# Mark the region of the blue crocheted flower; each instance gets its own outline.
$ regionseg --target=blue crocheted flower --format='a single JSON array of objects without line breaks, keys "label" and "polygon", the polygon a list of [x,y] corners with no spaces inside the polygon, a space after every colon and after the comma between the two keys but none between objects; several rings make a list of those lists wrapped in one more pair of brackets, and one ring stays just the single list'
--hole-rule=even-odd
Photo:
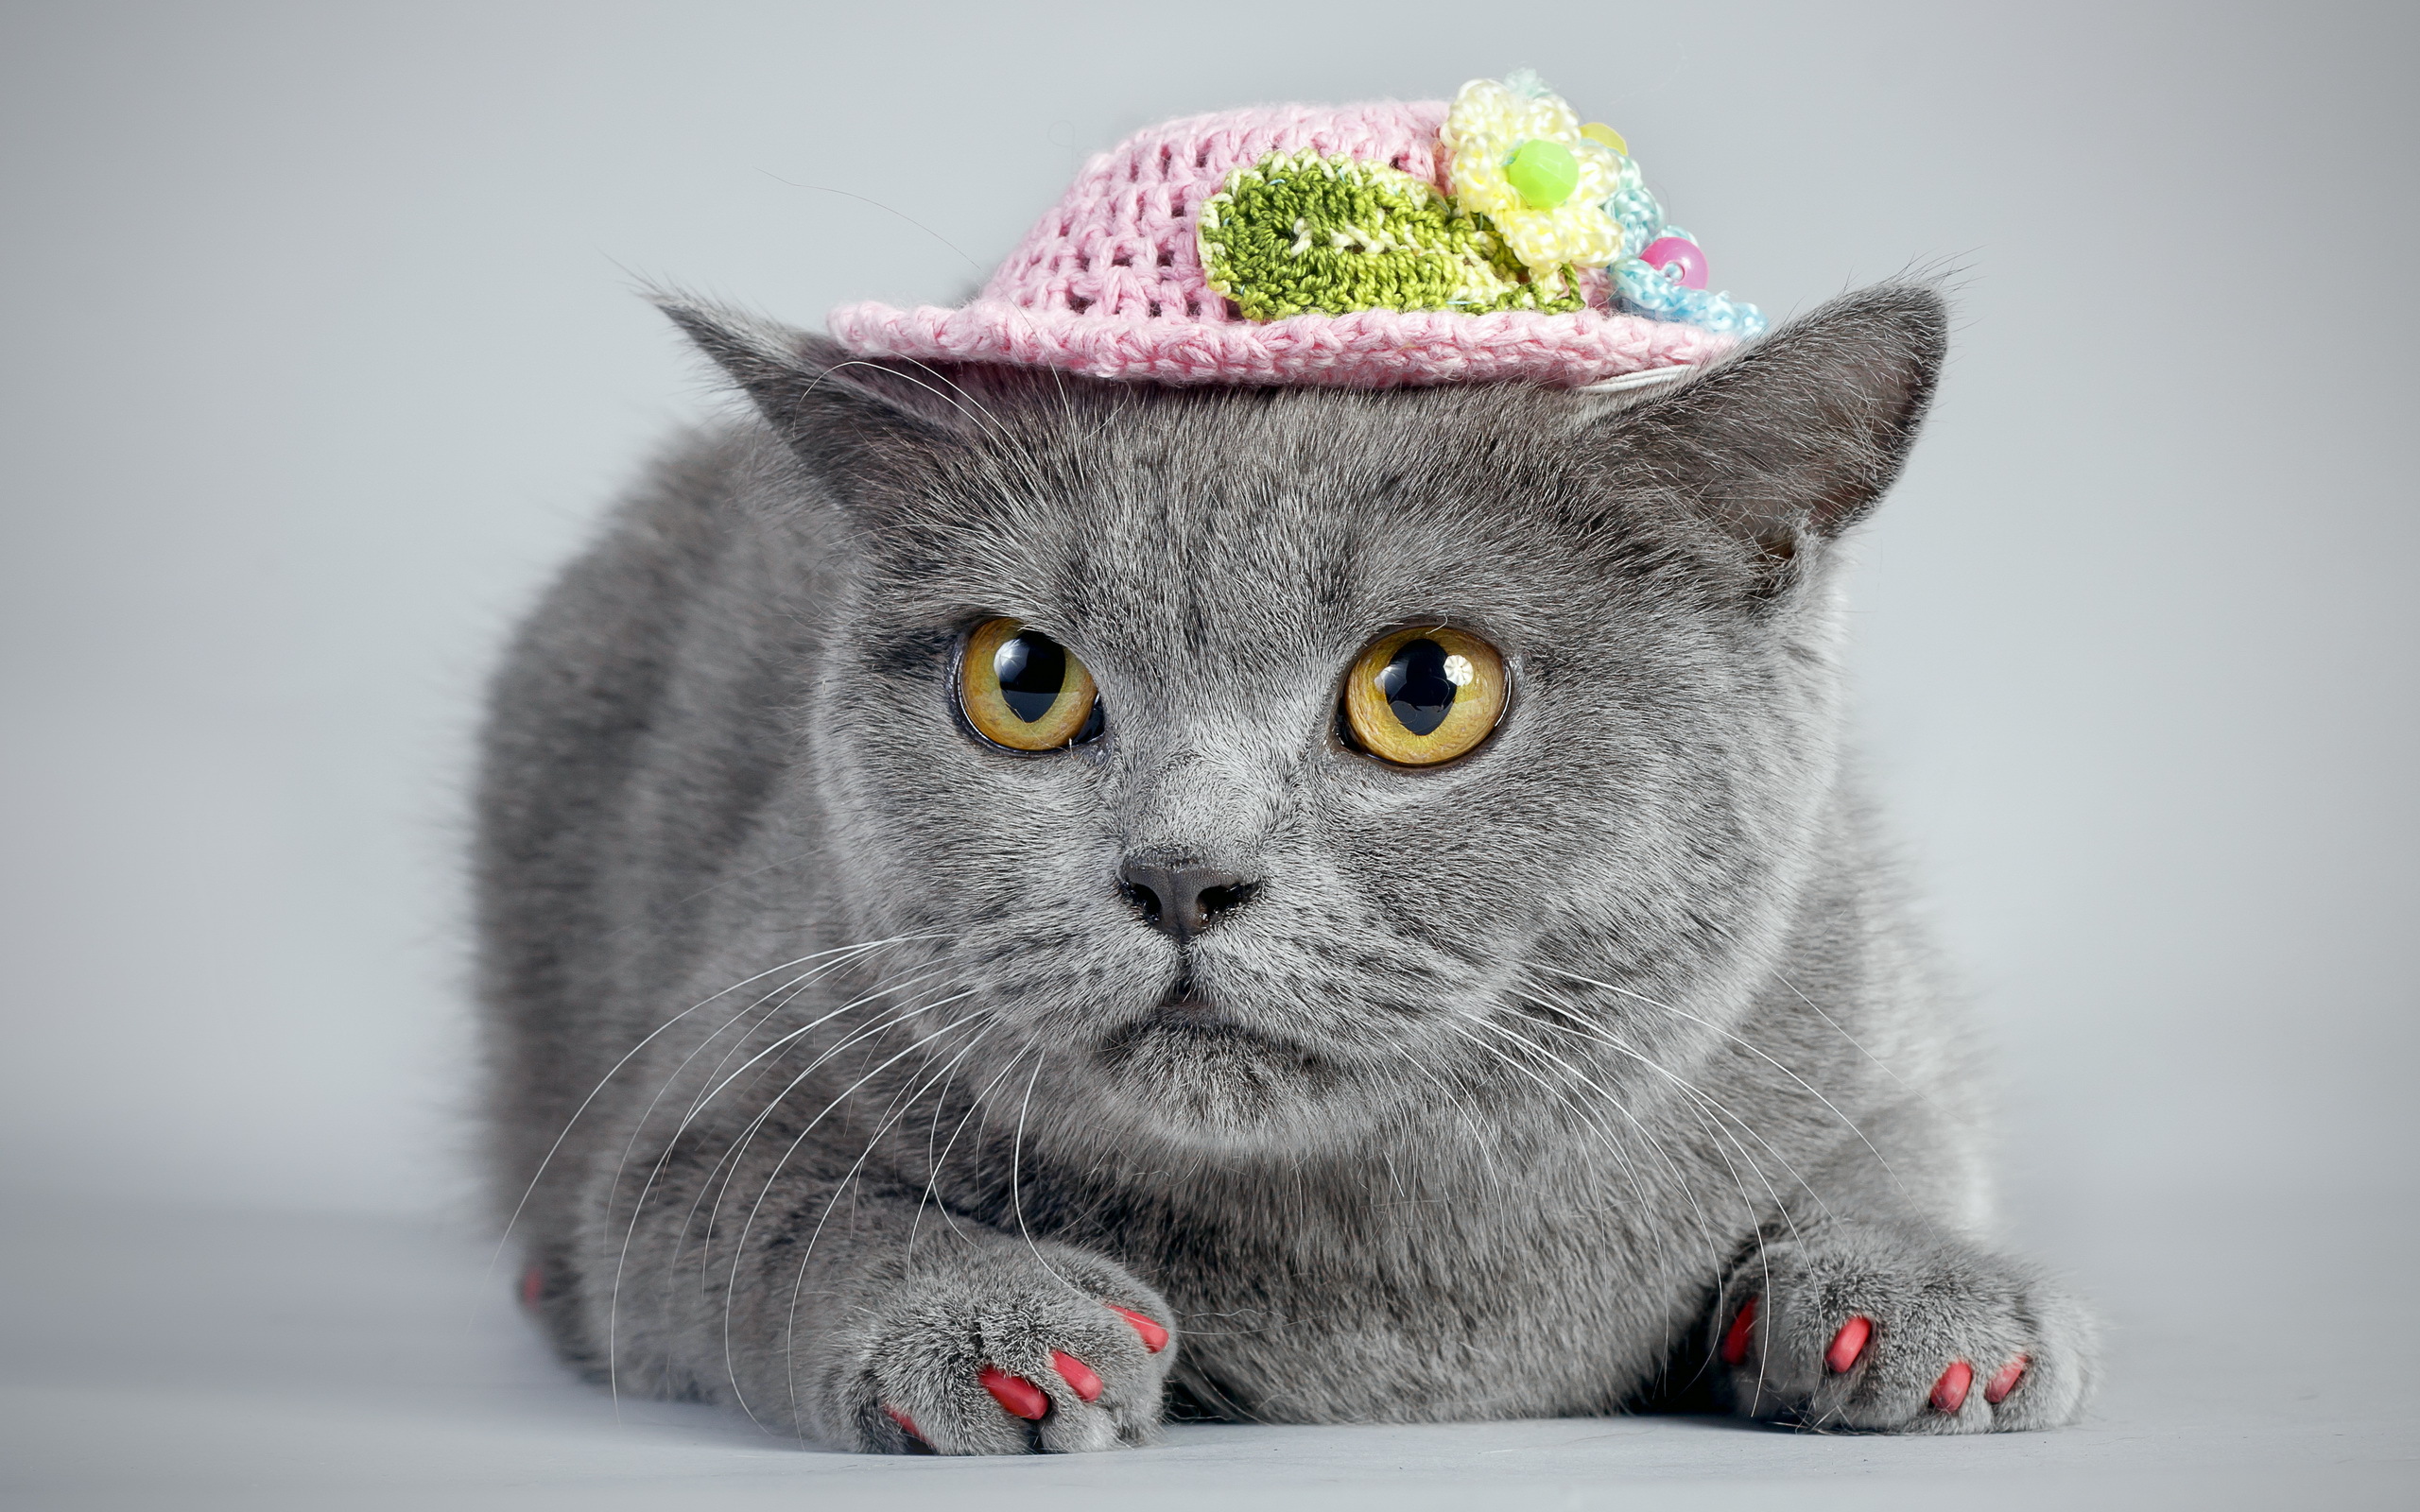
[{"label": "blue crocheted flower", "polygon": [[1616,188],[1604,205],[1622,229],[1625,256],[1607,266],[1613,300],[1625,311],[1651,318],[1690,323],[1711,331],[1745,338],[1763,334],[1769,322],[1756,306],[1703,288],[1705,262],[1692,235],[1667,223],[1661,205],[1646,186],[1635,161],[1622,153]]}]

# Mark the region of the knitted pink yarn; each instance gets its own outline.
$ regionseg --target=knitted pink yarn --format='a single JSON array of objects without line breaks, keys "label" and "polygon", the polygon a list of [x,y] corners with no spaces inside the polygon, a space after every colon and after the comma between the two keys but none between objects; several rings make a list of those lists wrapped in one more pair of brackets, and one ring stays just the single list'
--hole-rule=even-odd
[{"label": "knitted pink yarn", "polygon": [[1437,136],[1447,108],[1441,102],[1386,102],[1335,108],[1274,107],[1190,117],[1148,129],[1090,161],[1056,208],[1043,218],[967,306],[904,310],[874,302],[841,304],[827,317],[831,336],[859,355],[1041,365],[1098,377],[1173,383],[1299,384],[1376,387],[1508,379],[1573,387],[1648,368],[1704,362],[1729,349],[1735,340],[1691,325],[1587,310],[1561,314],[1367,311],[1248,322],[1206,284],[1196,233],[1200,206],[1234,171],[1271,153],[1308,150],[1386,163],[1443,188]]}]

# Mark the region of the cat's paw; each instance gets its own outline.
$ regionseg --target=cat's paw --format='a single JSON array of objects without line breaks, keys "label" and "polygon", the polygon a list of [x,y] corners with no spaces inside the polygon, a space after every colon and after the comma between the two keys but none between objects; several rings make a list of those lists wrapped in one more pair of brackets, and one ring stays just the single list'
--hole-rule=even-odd
[{"label": "cat's paw", "polygon": [[1084,1452],[1139,1445],[1155,1437],[1162,1420],[1164,1383],[1176,1350],[1167,1307],[1153,1290],[1106,1261],[1055,1245],[962,1255],[914,1267],[884,1282],[849,1366],[833,1383],[857,1448],[873,1452],[984,1454]]},{"label": "cat's paw", "polygon": [[1947,1434],[2048,1428],[2075,1420],[2088,1397],[2096,1360],[2090,1314],[2031,1268],[1954,1238],[1890,1228],[1827,1224],[1806,1238],[1776,1241],[1746,1258],[1719,1302],[1712,1335],[1718,1380],[1737,1413],[1822,1430]]}]

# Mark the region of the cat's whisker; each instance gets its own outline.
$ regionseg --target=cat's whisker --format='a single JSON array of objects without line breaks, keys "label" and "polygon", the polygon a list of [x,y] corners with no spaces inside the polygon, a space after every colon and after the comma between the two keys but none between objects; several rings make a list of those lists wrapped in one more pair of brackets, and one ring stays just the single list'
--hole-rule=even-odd
[{"label": "cat's whisker", "polygon": [[913,367],[931,376],[933,382],[923,386],[964,412],[978,417],[989,438],[1003,445],[1028,486],[1040,490],[1045,483],[1041,462],[1026,438],[967,387],[925,361],[905,358],[901,366]]},{"label": "cat's whisker", "polygon": [[[614,1320],[619,1314],[619,1289],[622,1285],[622,1269],[630,1257],[630,1245],[639,1224],[647,1211],[647,1201],[653,1191],[653,1187],[666,1170],[666,1166],[678,1149],[680,1139],[710,1103],[719,1096],[754,1063],[763,1062],[790,1042],[795,1042],[822,1025],[845,1014],[871,1006],[884,997],[889,997],[938,973],[933,971],[925,971],[907,982],[897,982],[872,989],[833,1009],[774,1040],[756,1053],[734,1072],[723,1075],[723,1068],[731,1065],[731,1056],[745,1048],[745,1038],[720,1059],[715,1071],[708,1074],[704,1090],[692,1098],[672,1135],[666,1141],[651,1166],[647,1182],[642,1185],[631,1211],[631,1221],[629,1228],[624,1228],[624,1234],[614,1267],[614,1286],[612,1293],[615,1302],[608,1310],[608,1340],[612,1340],[614,1332]],[[622,1147],[622,1160],[614,1168],[614,1177],[609,1190],[616,1193],[621,1188],[628,1163],[642,1137],[647,1134],[647,1125],[663,1100],[663,1096],[688,1064],[692,1064],[700,1053],[742,1016],[749,1013],[744,1011],[719,1026],[687,1055],[662,1086],[658,1086],[658,1091],[631,1125],[631,1132]],[[823,969],[818,967],[818,972],[810,972],[803,977],[796,977],[757,1000],[757,1004],[773,1003],[757,1022],[761,1025],[784,1009],[790,998],[781,996],[786,992],[792,994],[804,991],[804,986]],[[614,1367],[614,1349],[612,1343],[608,1343],[608,1376],[612,1380],[618,1371]],[[756,1029],[752,1027],[747,1036],[752,1036]],[[695,1212],[695,1202],[692,1202],[692,1212]],[[782,998],[782,1003],[773,1001]]]},{"label": "cat's whisker", "polygon": [[[1699,1199],[1694,1184],[1688,1180],[1685,1171],[1674,1163],[1674,1172],[1700,1225],[1701,1235],[1708,1255],[1716,1297],[1720,1296],[1728,1258],[1720,1247],[1719,1228]],[[1720,1142],[1729,1143],[1758,1174],[1759,1182],[1772,1191],[1761,1169],[1737,1139],[1707,1120],[1703,1108],[1695,1108],[1701,1127]],[[1738,1190],[1745,1220],[1754,1228],[1758,1210],[1720,1143],[1715,1147],[1717,1155],[1723,1160]],[[1540,1026],[1593,1042],[1600,1042],[1591,1027],[1581,1023],[1564,1023],[1541,1017]],[[1535,994],[1524,992],[1520,995],[1566,1016],[1574,1016],[1567,1005],[1539,999]],[[1672,1165],[1671,1158],[1663,1142],[1642,1124],[1639,1129]]]},{"label": "cat's whisker", "polygon": [[[856,1181],[884,1135],[913,1107],[916,1096],[938,1082],[938,1075],[919,1086],[911,1075],[908,1089],[894,1099],[892,1108],[869,1136],[861,1152],[829,1194],[802,1251],[798,1270],[794,1279],[785,1333],[794,1422],[804,1437],[804,1424],[796,1396],[795,1342],[804,1284],[816,1246],[835,1208]],[[954,1029],[981,1023],[979,1030],[953,1054],[942,1069],[948,1073],[1004,1022],[992,1010],[978,1010],[977,1015],[956,1022]]]},{"label": "cat's whisker", "polygon": [[[1668,1079],[1725,1119],[1771,1153],[1827,1217],[1832,1215],[1824,1198],[1763,1134],[1722,1101],[1640,1049],[1616,1038],[1600,1026],[1577,1021],[1590,1039],[1635,1059]],[[1789,1214],[1788,1206],[1775,1192],[1775,1201],[1787,1218]],[[1762,1176],[1761,1164],[1749,1156],[1752,1166]],[[1532,1001],[1547,1002],[1532,996]]]},{"label": "cat's whisker", "polygon": [[[954,1126],[949,1140],[942,1144],[938,1159],[929,1162],[928,1177],[910,1228],[909,1250],[912,1254],[915,1235],[925,1208],[935,1200],[941,1168],[969,1122],[988,1108],[985,1100],[997,1086],[1010,1075],[1031,1047],[1026,1047],[1010,1059],[997,1074],[974,1095],[967,1109]],[[959,1225],[955,1216],[944,1204],[938,1209],[954,1229]]]},{"label": "cat's whisker", "polygon": [[[802,980],[790,986],[786,996],[767,1005],[755,1022],[740,1032],[740,1037],[721,1057],[700,1081],[701,1088],[690,1100],[690,1118],[695,1118],[731,1085],[731,1081],[757,1064],[769,1064],[764,1053],[752,1055],[738,1065],[738,1070],[731,1070],[731,1064],[765,1028],[805,994],[805,988],[812,983]],[[868,992],[858,1002],[870,1002],[878,994],[892,994],[936,975],[942,975],[937,967],[922,975],[883,987],[876,992]],[[765,1045],[765,1050],[775,1050],[798,1037],[800,1032],[786,1033]],[[675,1067],[672,1079],[677,1079],[681,1070],[687,1070],[687,1062],[683,1062],[683,1067]],[[817,1022],[804,1026],[809,1031],[826,1021],[819,1018]]]},{"label": "cat's whisker", "polygon": [[[821,1122],[868,1082],[923,1044],[959,1026],[955,1022],[917,1040],[876,1065],[840,1092],[801,1128],[768,1175],[734,1244],[732,1273],[726,1283],[735,1290],[739,1267],[744,1263],[747,1240],[784,1168]],[[752,1419],[763,1425],[746,1400],[737,1377],[737,1366],[729,1327],[729,1295],[727,1291],[724,1314],[723,1344],[726,1370],[736,1400]],[[972,995],[971,989],[916,1010],[923,1013]],[[773,1101],[775,1107],[804,1078],[804,1072]]]},{"label": "cat's whisker", "polygon": [[[1771,1295],[1770,1256],[1763,1229],[1762,1212],[1779,1209],[1795,1231],[1795,1223],[1760,1164],[1737,1136],[1713,1120],[1699,1100],[1689,1096],[1681,1103],[1696,1116],[1700,1128],[1711,1138],[1710,1151],[1721,1162],[1737,1192],[1743,1221],[1751,1233],[1760,1271],[1766,1280],[1766,1295]],[[1718,1300],[1722,1297],[1726,1259],[1710,1236],[1709,1246],[1714,1274],[1713,1295]],[[1767,1194],[1772,1208],[1762,1208],[1752,1195],[1733,1154],[1751,1170]],[[1758,1388],[1761,1392],[1770,1342],[1770,1331],[1760,1331]],[[1583,1026],[1567,1030],[1593,1039],[1599,1038]]]},{"label": "cat's whisker", "polygon": [[989,439],[1001,444],[1011,465],[1037,496],[1047,496],[1048,490],[1038,458],[1034,457],[1023,438],[997,415],[959,384],[936,372],[929,365],[918,361],[911,365],[934,374],[935,381],[927,381],[894,365],[854,359],[834,365],[831,373],[854,367],[866,367],[891,378],[910,383],[942,400],[976,422]]},{"label": "cat's whisker", "polygon": [[[666,1076],[654,1094],[633,1122],[616,1167],[608,1194],[618,1194],[630,1159],[665,1095],[696,1059],[726,1031],[756,1008],[786,992],[792,995],[774,1004],[765,1016],[769,1020],[793,999],[797,992],[826,970],[837,968],[841,962],[831,962],[777,988],[718,1026],[699,1042]],[[937,967],[908,982],[869,993],[792,1032],[756,1057],[752,1057],[752,1063],[787,1040],[799,1038],[830,1020],[876,999],[941,972]],[[715,1087],[693,1101],[681,1125],[684,1130],[688,1124],[708,1102],[720,1091],[721,1087]],[[744,1037],[741,1043],[726,1053],[717,1071],[729,1062],[730,1055],[746,1046]],[[715,1074],[709,1074],[707,1080],[711,1083]]]},{"label": "cat's whisker", "polygon": [[[727,1160],[730,1166],[719,1186],[715,1186],[710,1177],[694,1202],[702,1200],[706,1187],[713,1190],[715,1201],[708,1212],[702,1247],[709,1248],[720,1217],[721,1206],[737,1176],[747,1147],[788,1095],[819,1068],[847,1049],[921,1014],[936,1005],[915,1005],[896,1010],[889,1017],[859,1027],[814,1057],[782,1090],[765,1102],[754,1116],[745,1121],[714,1169],[721,1173]],[[768,1068],[772,1063],[759,1056]]]},{"label": "cat's whisker", "polygon": [[[1650,1145],[1676,1179],[1698,1220],[1712,1269],[1715,1290],[1720,1293],[1722,1259],[1714,1237],[1716,1228],[1700,1201],[1694,1186],[1673,1158],[1668,1148],[1626,1104],[1576,1068],[1502,1024],[1476,1015],[1467,1021],[1509,1038],[1528,1050],[1552,1060],[1621,1112]],[[1634,1167],[1622,1153],[1610,1132],[1598,1125],[1599,1136],[1620,1160],[1642,1204],[1654,1201]],[[1498,1058],[1527,1073],[1528,1069],[1499,1054]],[[1754,1212],[1742,1184],[1743,1207]]]},{"label": "cat's whisker", "polygon": [[[830,1021],[939,974],[938,970],[926,971],[906,982],[870,991],[778,1038],[717,1084],[715,1079],[729,1063],[731,1056],[745,1047],[745,1040],[732,1049],[707,1076],[708,1089],[695,1096],[650,1174],[648,1183],[649,1189],[660,1175],[679,1137],[714,1099],[751,1066],[764,1061],[786,1044],[795,1041]],[[626,1172],[628,1162],[665,1092],[695,1058],[723,1030],[717,1029],[689,1054],[666,1079],[654,1097],[634,1122],[616,1167],[609,1193],[618,1193]],[[643,1190],[639,1203],[632,1215],[631,1229],[635,1230],[647,1195]],[[622,1249],[626,1255],[631,1237],[626,1232]],[[768,1020],[784,1005],[778,1004],[766,1015]],[[802,978],[790,986],[802,985],[807,979]]]},{"label": "cat's whisker", "polygon": [[[1893,1067],[1852,1036],[1788,976],[1776,971],[1773,976],[1831,1030],[1905,1091],[1915,1097],[1946,1124],[1950,1116],[1923,1086],[1909,1082]],[[1911,1207],[1927,1231],[1939,1233],[1928,1205],[1914,1203]]]},{"label": "cat's whisker", "polygon": [[[962,1023],[983,1023],[983,1029],[965,1046],[959,1048],[935,1072],[932,1067],[932,1056],[927,1054],[924,1070],[909,1075],[883,1111],[881,1121],[860,1157],[858,1164],[872,1152],[873,1144],[913,1109],[918,1100],[925,1093],[941,1087],[970,1050],[1006,1021],[996,1010],[977,1005]],[[937,1100],[935,1121],[937,1125],[942,1104]]]},{"label": "cat's whisker", "polygon": [[[609,1303],[609,1324],[607,1333],[607,1369],[609,1391],[618,1405],[618,1304],[631,1247],[650,1194],[698,1113],[747,1069],[746,1064],[696,1102],[664,1144],[632,1207],[616,1259]],[[870,992],[782,1037],[752,1058],[749,1065],[766,1057],[833,1019],[866,1005],[897,988]],[[809,1072],[840,1047],[887,1026],[880,1022],[871,1026],[862,1026],[809,1065]],[[924,1011],[920,1006],[897,1011],[889,1022],[896,1023]],[[624,1149],[625,1161],[644,1130],[635,1128]],[[619,1190],[623,1167],[617,1166],[613,1190]]]},{"label": "cat's whisker", "polygon": [[[1698,1198],[1695,1187],[1674,1162],[1668,1149],[1621,1100],[1564,1062],[1504,1025],[1474,1016],[1468,1022],[1495,1031],[1533,1053],[1545,1056],[1576,1075],[1601,1098],[1615,1106],[1637,1129],[1675,1177],[1693,1211],[1698,1214],[1702,1232],[1706,1234],[1710,1256],[1714,1260],[1716,1283],[1719,1290],[1720,1272],[1720,1256],[1713,1252],[1712,1225]],[[1602,1125],[1590,1120],[1600,1139],[1621,1162],[1643,1204],[1653,1200],[1636,1170],[1620,1149],[1618,1143]],[[1529,1075],[1556,1095],[1568,1101],[1571,1093],[1552,1087],[1532,1072],[1505,1055],[1482,1044],[1478,1047],[1493,1054],[1496,1059]]]},{"label": "cat's whisker", "polygon": [[[733,1161],[732,1176],[736,1176],[737,1162],[753,1138],[787,1096],[818,1070],[853,1046],[872,1039],[940,1005],[931,1003],[914,1003],[890,1008],[886,1016],[856,1027],[818,1053],[795,1074],[789,1083],[763,1104],[757,1112],[743,1123],[723,1158]],[[783,1036],[725,1078],[710,1096],[717,1096],[753,1064],[771,1065],[770,1057],[784,1046],[844,1010],[836,1010],[800,1030]],[[719,1214],[720,1195],[708,1217],[707,1232],[710,1236]],[[716,1170],[722,1167],[722,1160],[717,1160]]]},{"label": "cat's whisker", "polygon": [[[1442,1026],[1464,1039],[1503,1064],[1529,1077],[1583,1118],[1596,1132],[1600,1143],[1616,1160],[1643,1202],[1651,1200],[1637,1172],[1614,1132],[1570,1098],[1568,1091],[1556,1088],[1543,1076],[1504,1052],[1480,1040],[1461,1027],[1464,1022],[1493,1028],[1484,1019],[1475,1015],[1458,1022],[1451,1019],[1441,1021]],[[1599,1090],[1599,1093],[1627,1118],[1631,1117],[1630,1110],[1615,1098]],[[1508,1033],[1508,1037],[1533,1052],[1537,1049],[1526,1040]]]},{"label": "cat's whisker", "polygon": [[[745,1041],[730,1050],[705,1079],[709,1086],[693,1100],[691,1113],[699,1112],[752,1069],[769,1066],[772,1054],[842,1015],[888,997],[893,997],[947,974],[946,965],[941,963],[900,981],[871,988],[853,1000],[775,1038],[734,1070],[726,1071],[732,1057],[746,1048]],[[787,1007],[794,998],[776,1005],[751,1032],[752,1036],[774,1016]]]},{"label": "cat's whisker", "polygon": [[918,938],[934,938],[938,936],[902,936],[815,953],[778,965],[740,980],[673,1016],[649,1033],[626,1052],[585,1095],[542,1158],[510,1213],[488,1263],[491,1272],[509,1246],[515,1227],[552,1162],[579,1120],[615,1076],[658,1038],[717,1000],[776,972],[842,951],[861,951]]},{"label": "cat's whisker", "polygon": [[[710,1193],[717,1197],[716,1212],[709,1214],[707,1228],[700,1244],[700,1281],[702,1285],[708,1265],[713,1226],[718,1213],[721,1194],[728,1190],[729,1181],[727,1177],[718,1184],[717,1177],[724,1177],[726,1165],[735,1176],[738,1159],[743,1149],[742,1142],[735,1140],[725,1150],[700,1183],[676,1241],[672,1265],[677,1269],[680,1251],[685,1247],[686,1233],[696,1221],[698,1211]],[[876,1031],[904,1020],[921,1008],[900,1013],[883,1023],[866,1027]],[[764,1113],[748,1125],[749,1129],[760,1127]],[[768,1047],[767,1053],[779,1048],[780,1040]],[[717,1088],[712,1095],[718,1095],[722,1088]],[[764,1059],[761,1055],[751,1061]],[[743,1064],[740,1074],[749,1069]],[[770,1113],[771,1105],[764,1112]]]},{"label": "cat's whisker", "polygon": [[1036,1063],[1026,1087],[1012,1141],[1010,1175],[1011,1178],[1011,1211],[1028,1249],[1039,1264],[1071,1293],[1080,1296],[1084,1294],[1043,1256],[1032,1235],[1022,1208],[1023,1142],[1030,1108],[1032,1092],[1046,1060],[1038,1043]]},{"label": "cat's whisker", "polygon": [[1657,1154],[1676,1177],[1685,1178],[1651,1128],[1629,1105],[1584,1072],[1495,1019],[1482,1015],[1473,1015],[1463,1021],[1509,1039],[1525,1049],[1548,1060],[1570,1074],[1585,1088],[1615,1108]]},{"label": "cat's whisker", "polygon": [[1626,988],[1558,968],[1540,968],[1609,991],[1715,1031],[1776,1068],[1817,1100],[1860,1141],[1904,1194],[1907,1186],[1861,1127],[1825,1095],[1793,1069],[1736,1032],[1683,1009]]},{"label": "cat's whisker", "polygon": [[1778,971],[1773,975],[1805,1005],[1861,1056],[1900,1086],[1930,1106],[1936,1106],[1924,1089],[1904,1079],[1886,1060],[1877,1056],[1853,1036],[1792,981]]},{"label": "cat's whisker", "polygon": [[[936,1152],[940,1142],[940,1124],[947,1109],[951,1080],[946,1078],[935,1096],[925,1149],[927,1180],[911,1218],[906,1249],[912,1261],[924,1211],[932,1194],[940,1173],[939,1160],[945,1149]],[[955,1066],[950,1071],[950,1078],[955,1079]]]},{"label": "cat's whisker", "polygon": [[[1765,1235],[1766,1222],[1757,1217],[1755,1206],[1722,1143],[1728,1143],[1748,1165],[1794,1238],[1805,1243],[1795,1215],[1754,1157],[1737,1138],[1705,1117],[1708,1108],[1720,1113],[1767,1148],[1829,1216],[1823,1198],[1762,1136],[1725,1105],[1640,1050],[1612,1037],[1599,1026],[1586,1022],[1564,1006],[1534,998],[1572,1018],[1576,1030],[1672,1079],[1690,1097],[1703,1125],[1720,1141],[1714,1147],[1738,1187],[1766,1285],[1764,1295],[1771,1296],[1771,1264]],[[1760,1395],[1769,1363],[1770,1331],[1759,1331],[1757,1391]]]},{"label": "cat's whisker", "polygon": [[[1714,1228],[1685,1171],[1654,1132],[1629,1106],[1584,1073],[1505,1025],[1484,1017],[1474,1016],[1469,1022],[1502,1035],[1526,1048],[1553,1061],[1578,1078],[1582,1084],[1614,1106],[1648,1143],[1681,1188],[1702,1228],[1711,1234]],[[1631,1171],[1634,1187],[1640,1186],[1636,1171]],[[1642,1200],[1647,1200],[1648,1194],[1641,1190]]]},{"label": "cat's whisker", "polygon": [[[1821,1207],[1823,1199],[1761,1132],[1720,1100],[1685,1076],[1662,1063],[1645,1049],[1618,1038],[1571,1005],[1544,994],[1541,989],[1515,988],[1516,993],[1530,1004],[1562,1017],[1562,1024],[1540,1022],[1629,1057],[1669,1081],[1703,1117],[1708,1110],[1716,1113],[1773,1155]],[[1722,1133],[1764,1180],[1762,1166],[1733,1134]]]},{"label": "cat's whisker", "polygon": [[[1022,451],[1024,441],[1003,417],[965,386],[929,363],[916,358],[889,359],[881,370],[917,384],[978,422],[978,428],[988,436]],[[930,380],[919,379],[901,369],[916,369]],[[871,364],[842,363],[836,369],[852,366],[874,366]],[[1039,482],[1037,476],[1028,478],[1028,482]]]},{"label": "cat's whisker", "polygon": [[1408,1047],[1390,1042],[1385,1045],[1426,1079],[1452,1105],[1471,1138],[1471,1146],[1493,1182],[1496,1177],[1490,1141],[1476,1122],[1466,1097],[1453,1090]]}]

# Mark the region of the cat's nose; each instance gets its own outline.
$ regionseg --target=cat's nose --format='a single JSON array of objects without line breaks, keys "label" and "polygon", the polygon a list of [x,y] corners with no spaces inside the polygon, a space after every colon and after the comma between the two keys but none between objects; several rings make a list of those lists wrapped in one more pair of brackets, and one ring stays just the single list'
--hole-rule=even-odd
[{"label": "cat's nose", "polygon": [[1181,943],[1245,902],[1256,884],[1229,871],[1190,860],[1160,861],[1135,858],[1122,866],[1119,878],[1125,894],[1149,925],[1172,935]]}]

